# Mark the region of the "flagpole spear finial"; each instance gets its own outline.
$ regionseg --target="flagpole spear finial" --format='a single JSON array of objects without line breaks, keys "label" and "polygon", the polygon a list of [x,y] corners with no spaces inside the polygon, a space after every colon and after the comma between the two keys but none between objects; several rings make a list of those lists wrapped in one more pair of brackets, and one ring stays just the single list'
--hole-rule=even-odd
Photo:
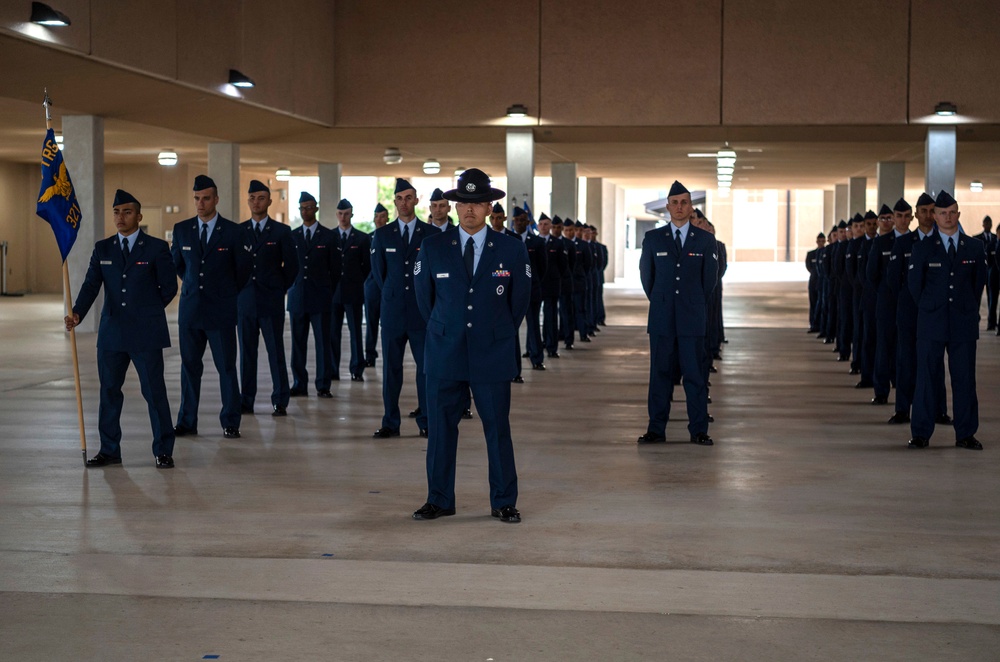
[{"label": "flagpole spear finial", "polygon": [[44,90],[43,106],[45,110],[45,116],[47,128],[50,128],[51,124],[51,115],[50,108],[52,103],[47,91],[47,86]]}]

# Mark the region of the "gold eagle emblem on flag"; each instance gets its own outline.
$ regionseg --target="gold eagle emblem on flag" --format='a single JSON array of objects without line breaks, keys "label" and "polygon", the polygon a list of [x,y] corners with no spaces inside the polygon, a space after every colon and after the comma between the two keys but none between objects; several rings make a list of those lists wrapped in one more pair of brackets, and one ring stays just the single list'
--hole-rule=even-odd
[{"label": "gold eagle emblem on flag", "polygon": [[65,163],[61,161],[58,174],[54,179],[53,184],[45,189],[38,200],[39,204],[47,202],[56,195],[69,199],[73,191],[73,187],[68,175]]}]

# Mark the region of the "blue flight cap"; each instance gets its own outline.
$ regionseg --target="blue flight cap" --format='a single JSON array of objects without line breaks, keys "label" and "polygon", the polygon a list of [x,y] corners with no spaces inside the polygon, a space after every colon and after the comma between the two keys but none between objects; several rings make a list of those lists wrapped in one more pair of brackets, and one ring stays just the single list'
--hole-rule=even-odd
[{"label": "blue flight cap", "polygon": [[935,204],[935,200],[927,193],[923,191],[916,202],[916,206],[922,206],[931,205]]},{"label": "blue flight cap", "polygon": [[864,221],[864,217],[859,213],[856,213],[850,222],[853,223],[860,223]]},{"label": "blue flight cap", "polygon": [[142,206],[137,199],[129,193],[121,189],[117,189],[114,197],[113,206],[114,207],[121,205],[133,203]]},{"label": "blue flight cap", "polygon": [[397,178],[396,181],[394,195],[407,190],[416,190],[407,180],[401,178]]},{"label": "blue flight cap", "polygon": [[387,212],[388,210],[381,203],[377,203],[374,210],[374,213],[378,213]]},{"label": "blue flight cap", "polygon": [[822,232],[821,232],[817,235],[816,239],[822,238],[826,239],[826,235]]},{"label": "blue flight cap", "polygon": [[935,201],[935,208],[939,208],[942,209],[950,207],[957,204],[957,201],[953,198],[951,194],[946,191],[942,190],[938,195]]},{"label": "blue flight cap", "polygon": [[558,215],[554,215],[552,219],[552,225],[555,226],[560,226],[564,225],[562,220]]},{"label": "blue flight cap", "polygon": [[690,194],[690,191],[682,184],[679,181],[675,180],[671,186],[668,193],[668,198],[671,197],[684,194]]},{"label": "blue flight cap", "polygon": [[515,217],[522,215],[526,215],[526,213],[524,209],[516,205],[513,209],[512,216]]},{"label": "blue flight cap", "polygon": [[255,179],[250,181],[248,192],[250,194],[258,192],[265,192],[270,193],[270,189],[265,184],[258,180]]},{"label": "blue flight cap", "polygon": [[893,212],[903,212],[912,211],[912,207],[910,205],[905,199],[901,197],[895,204],[893,208]]},{"label": "blue flight cap", "polygon": [[317,201],[315,197],[309,193],[305,191],[300,194],[299,203],[300,204],[307,202],[311,202],[316,203]]},{"label": "blue flight cap", "polygon": [[498,213],[502,214],[505,213],[504,208],[499,203],[495,203],[492,208],[492,213]]},{"label": "blue flight cap", "polygon": [[443,195],[443,191],[439,188],[435,188],[430,197],[429,201],[433,202],[435,201],[439,201],[444,199]]},{"label": "blue flight cap", "polygon": [[540,221],[545,220],[551,220],[543,211],[540,215],[538,220]]},{"label": "blue flight cap", "polygon": [[893,210],[889,208],[886,204],[883,204],[878,213],[879,216],[890,215],[893,213]]},{"label": "blue flight cap", "polygon": [[194,181],[193,191],[199,191],[211,188],[217,188],[216,184],[213,179],[206,175],[197,175]]},{"label": "blue flight cap", "polygon": [[352,203],[346,199],[341,199],[338,203],[336,209],[339,210],[353,209]]},{"label": "blue flight cap", "polygon": [[841,220],[837,226],[838,229],[847,229],[848,225],[846,221],[845,220]]},{"label": "blue flight cap", "polygon": [[873,211],[872,210],[868,210],[864,216],[862,220],[877,219],[878,215]]}]

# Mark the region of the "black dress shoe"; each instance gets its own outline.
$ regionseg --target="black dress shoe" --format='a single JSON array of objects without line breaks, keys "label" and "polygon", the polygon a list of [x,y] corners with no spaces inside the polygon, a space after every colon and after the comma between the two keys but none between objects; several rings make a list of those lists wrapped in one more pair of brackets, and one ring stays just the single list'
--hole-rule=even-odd
[{"label": "black dress shoe", "polygon": [[355,382],[363,382],[365,381],[362,375],[360,374],[356,374],[358,375],[353,375],[351,376],[351,380]]},{"label": "black dress shoe", "polygon": [[666,439],[665,435],[660,435],[650,432],[648,432],[637,438],[637,443],[640,444],[665,443]]},{"label": "black dress shoe", "polygon": [[711,367],[710,365],[709,371],[710,373],[715,374],[718,372],[716,367],[713,364]]},{"label": "black dress shoe", "polygon": [[723,358],[720,353],[717,353],[713,354],[713,359],[718,361],[722,361],[724,359]]},{"label": "black dress shoe", "polygon": [[86,467],[91,468],[101,467],[113,465],[121,465],[122,461],[120,457],[112,457],[99,452],[93,458],[86,460],[85,465]]},{"label": "black dress shoe", "polygon": [[706,433],[699,433],[690,436],[690,443],[696,444],[698,445],[709,446],[714,444],[714,442],[710,436]]},{"label": "black dress shoe", "polygon": [[223,429],[224,433],[224,438],[231,439],[236,439],[241,437],[240,433],[239,428],[235,427],[226,427]]},{"label": "black dress shoe", "polygon": [[806,332],[810,334],[819,332],[819,329],[810,327]]},{"label": "black dress shoe", "polygon": [[592,342],[592,341],[588,336],[584,336],[580,338],[581,343],[582,342]]},{"label": "black dress shoe", "polygon": [[472,419],[473,417],[473,413],[472,415],[471,409],[466,409],[463,414],[462,418],[465,419]]},{"label": "black dress shoe", "polygon": [[921,437],[913,437],[908,441],[907,447],[913,449],[923,449],[929,447],[929,440],[925,438]]},{"label": "black dress shoe", "polygon": [[981,444],[974,436],[971,436],[966,438],[956,441],[956,446],[962,448],[973,450],[983,450],[983,446]]},{"label": "black dress shoe", "polygon": [[456,511],[454,508],[445,509],[430,503],[425,503],[422,507],[414,512],[412,518],[416,520],[432,520],[441,517],[455,515]]},{"label": "black dress shoe", "polygon": [[418,434],[420,437],[424,438],[428,438],[429,434],[429,432],[427,428],[420,428]]},{"label": "black dress shoe", "polygon": [[849,372],[850,375],[859,375],[861,371],[860,372],[860,368],[855,367],[851,367],[850,371]]},{"label": "black dress shoe", "polygon": [[165,469],[174,468],[174,462],[171,456],[167,455],[163,455],[159,456],[156,456],[155,460],[157,468],[161,468]]},{"label": "black dress shoe", "polygon": [[280,417],[287,416],[287,411],[285,406],[279,405],[274,405],[273,408],[272,416],[276,417]]},{"label": "black dress shoe", "polygon": [[936,417],[935,422],[942,425],[951,425],[953,422],[951,417],[947,414],[941,414]]},{"label": "black dress shoe", "polygon": [[292,388],[289,393],[291,397],[299,397],[308,395],[307,389],[301,388]]},{"label": "black dress shoe", "polygon": [[185,426],[179,424],[174,427],[175,438],[176,437],[193,436],[198,434],[197,428],[189,428]]},{"label": "black dress shoe", "polygon": [[551,358],[561,358],[557,350],[556,352],[552,352],[548,353],[548,357]]},{"label": "black dress shoe", "polygon": [[530,353],[526,351],[521,356],[521,358],[530,358]]},{"label": "black dress shoe", "polygon": [[824,344],[833,344],[834,342],[835,341],[831,338],[825,338],[824,340]]},{"label": "black dress shoe", "polygon": [[317,397],[324,398],[333,398],[332,392],[328,389],[325,389],[317,391]]},{"label": "black dress shoe", "polygon": [[868,388],[873,388],[873,382],[868,379],[863,379],[855,385],[855,388],[861,389]]},{"label": "black dress shoe", "polygon": [[996,325],[988,325],[986,330],[989,331],[993,331],[997,329]]},{"label": "black dress shoe", "polygon": [[542,371],[546,370],[546,366],[543,363],[533,364],[532,369],[535,370]]},{"label": "black dress shoe", "polygon": [[707,419],[710,423],[714,423],[715,421],[714,416],[710,414],[707,415]]},{"label": "black dress shoe", "polygon": [[375,361],[374,359],[370,359],[365,362],[366,367],[375,367]]},{"label": "black dress shoe", "polygon": [[843,356],[838,356],[836,360],[839,362],[844,362],[848,360],[848,358]]},{"label": "black dress shoe", "polygon": [[707,404],[712,404],[712,397],[709,395],[707,398]]},{"label": "black dress shoe", "polygon": [[888,398],[885,396],[875,396],[871,401],[871,405],[884,405],[888,404]]},{"label": "black dress shoe", "polygon": [[896,411],[892,417],[887,421],[888,424],[893,425],[909,423],[911,421],[910,417],[906,412],[902,411]]},{"label": "black dress shoe", "polygon": [[410,412],[409,411],[408,417],[411,418],[416,418],[421,415],[421,408],[419,407],[414,410]]},{"label": "black dress shoe", "polygon": [[514,506],[505,506],[500,509],[491,509],[491,517],[499,519],[501,522],[510,523],[521,523],[521,517],[519,512]]},{"label": "black dress shoe", "polygon": [[567,343],[564,348],[567,350],[573,350],[574,348],[574,347],[573,343]]},{"label": "black dress shoe", "polygon": [[399,437],[399,430],[386,427],[381,427],[373,433],[373,438],[382,438]]},{"label": "black dress shoe", "polygon": [[241,406],[241,414],[244,415],[254,415],[254,410],[252,406],[242,405]]},{"label": "black dress shoe", "polygon": [[519,375],[516,375],[512,380],[513,383],[519,384],[523,384],[524,382],[523,377]]}]

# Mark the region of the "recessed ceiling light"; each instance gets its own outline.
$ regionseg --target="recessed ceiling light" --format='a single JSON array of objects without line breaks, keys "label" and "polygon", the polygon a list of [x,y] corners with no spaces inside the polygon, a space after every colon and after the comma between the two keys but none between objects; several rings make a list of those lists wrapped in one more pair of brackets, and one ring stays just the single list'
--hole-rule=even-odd
[{"label": "recessed ceiling light", "polygon": [[278,168],[275,173],[275,177],[277,181],[289,181],[292,173],[289,168],[284,167]]},{"label": "recessed ceiling light", "polygon": [[936,105],[934,113],[939,116],[953,116],[957,114],[957,105],[947,101],[942,101]]},{"label": "recessed ceiling light", "polygon": [[229,84],[239,88],[253,88],[255,85],[254,81],[240,71],[233,69],[229,69]]},{"label": "recessed ceiling light", "polygon": [[423,167],[423,172],[428,175],[435,175],[440,173],[441,168],[441,164],[435,159],[429,159],[424,162]]},{"label": "recessed ceiling light", "polygon": [[64,142],[64,138],[62,134],[55,134],[55,141],[60,148],[62,147]]},{"label": "recessed ceiling light", "polygon": [[970,183],[970,190],[973,192],[983,192],[983,183],[977,180]]},{"label": "recessed ceiling light", "polygon": [[506,116],[512,118],[522,118],[526,117],[528,112],[527,107],[523,104],[515,104],[507,108]]}]

